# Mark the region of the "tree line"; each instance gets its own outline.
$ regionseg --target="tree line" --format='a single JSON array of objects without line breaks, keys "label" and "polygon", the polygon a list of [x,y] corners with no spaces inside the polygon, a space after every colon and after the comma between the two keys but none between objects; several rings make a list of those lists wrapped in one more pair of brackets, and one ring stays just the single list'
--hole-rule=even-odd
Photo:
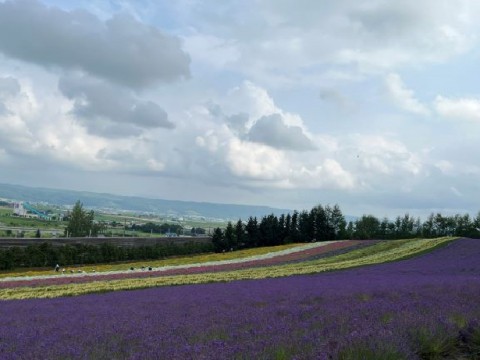
[{"label": "tree line", "polygon": [[167,233],[180,235],[183,231],[183,226],[176,224],[170,224],[166,223],[162,224],[156,224],[152,222],[150,222],[143,224],[133,224],[126,229],[148,233],[163,234],[167,234]]},{"label": "tree line", "polygon": [[[215,228],[212,237],[212,243],[208,244],[191,243],[179,245],[174,243],[135,247],[122,247],[109,244],[93,245],[80,244],[76,245],[53,246],[47,243],[4,249],[0,249],[0,269],[10,269],[18,267],[43,267],[58,263],[64,266],[79,264],[93,264],[107,262],[156,259],[177,255],[182,255],[214,251],[219,252],[248,248],[295,243],[348,239],[396,239],[421,237],[425,238],[447,236],[480,237],[480,211],[475,218],[467,214],[446,216],[439,213],[431,214],[424,222],[407,214],[391,220],[387,218],[380,219],[372,215],[364,215],[353,221],[347,222],[339,206],[317,205],[310,210],[296,211],[278,216],[271,214],[260,218],[250,216],[246,222],[239,219],[236,223],[228,222],[225,229]],[[72,210],[65,233],[71,236],[94,236],[102,230],[93,221],[94,215],[93,211],[88,212],[83,209],[82,204],[78,201]],[[134,225],[136,230],[159,233],[177,232],[182,229],[180,225],[147,223],[143,225]],[[192,229],[192,234],[205,233],[203,228]]]},{"label": "tree line", "polygon": [[234,224],[229,221],[225,229],[218,228],[214,229],[212,240],[215,251],[219,252],[247,248],[278,245],[290,243],[350,239],[397,239],[423,237],[427,238],[447,236],[480,237],[480,212],[474,219],[467,214],[461,215],[445,216],[439,213],[430,215],[424,222],[407,214],[403,216],[397,216],[393,221],[387,218],[379,219],[372,215],[364,215],[353,221],[347,222],[339,206],[334,204],[334,207],[318,205],[307,211],[295,211],[291,214],[277,216],[273,214],[262,217],[259,221],[256,217],[251,217],[245,222],[240,219]]},{"label": "tree line", "polygon": [[113,262],[160,259],[173,256],[189,255],[214,251],[211,243],[198,243],[192,242],[181,244],[170,243],[150,245],[134,247],[123,247],[105,243],[98,245],[77,244],[57,246],[44,242],[40,244],[30,245],[26,247],[13,247],[0,249],[0,270],[6,270],[25,267],[52,267],[59,263],[62,267],[76,265],[95,264]]},{"label": "tree line", "polygon": [[476,217],[472,217],[468,214],[458,214],[447,216],[437,213],[431,213],[423,223],[419,217],[415,218],[407,213],[403,216],[398,216],[392,221],[387,218],[379,219],[371,215],[364,215],[352,224],[348,223],[347,232],[351,238],[366,239],[370,238],[385,239],[393,239],[414,238],[418,237],[427,238],[431,238],[445,236],[455,236],[476,238],[480,237],[480,211]]},{"label": "tree line", "polygon": [[309,211],[305,210],[301,212],[295,211],[291,214],[283,214],[278,217],[272,214],[263,217],[259,220],[255,217],[251,217],[244,223],[240,218],[234,226],[230,221],[224,230],[218,228],[214,229],[212,240],[216,252],[246,248],[279,245],[289,243],[321,241],[341,239],[347,238],[346,230],[347,226],[345,219],[338,205],[332,207],[328,206],[317,205]]}]

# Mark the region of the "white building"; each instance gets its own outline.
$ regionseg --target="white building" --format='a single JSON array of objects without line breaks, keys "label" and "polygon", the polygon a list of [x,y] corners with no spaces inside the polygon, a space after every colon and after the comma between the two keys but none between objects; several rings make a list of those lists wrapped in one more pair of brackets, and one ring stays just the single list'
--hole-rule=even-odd
[{"label": "white building", "polygon": [[26,217],[27,215],[27,210],[23,207],[23,203],[19,203],[15,202],[14,205],[14,214],[18,216]]}]

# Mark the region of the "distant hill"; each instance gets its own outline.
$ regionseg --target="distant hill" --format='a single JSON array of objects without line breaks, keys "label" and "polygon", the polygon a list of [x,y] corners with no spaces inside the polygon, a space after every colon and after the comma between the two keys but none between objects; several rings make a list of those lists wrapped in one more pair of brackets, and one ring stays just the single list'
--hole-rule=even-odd
[{"label": "distant hill", "polygon": [[122,196],[110,194],[78,191],[41,188],[37,188],[7,184],[0,184],[0,198],[13,199],[13,200],[34,202],[46,202],[57,205],[72,205],[79,199],[86,208],[90,208],[124,210],[136,212],[148,212],[162,215],[191,216],[201,216],[209,218],[226,219],[236,219],[241,218],[246,220],[250,216],[255,216],[259,217],[270,214],[278,215],[290,212],[293,210],[272,208],[267,206],[259,206],[241,205],[200,202],[180,201],[144,198],[140,197]]}]

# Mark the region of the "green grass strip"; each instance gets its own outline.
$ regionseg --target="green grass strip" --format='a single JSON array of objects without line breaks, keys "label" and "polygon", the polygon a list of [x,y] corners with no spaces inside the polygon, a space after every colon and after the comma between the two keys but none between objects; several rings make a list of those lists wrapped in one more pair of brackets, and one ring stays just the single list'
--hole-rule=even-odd
[{"label": "green grass strip", "polygon": [[26,287],[12,288],[0,290],[0,300],[39,298],[50,298],[68,296],[74,296],[93,293],[101,293],[113,291],[138,289],[154,287],[219,282],[225,282],[239,280],[269,278],[308,274],[352,268],[356,267],[400,260],[430,251],[455,239],[450,237],[431,239],[419,239],[384,241],[366,248],[359,249],[333,257],[285,265],[220,272],[184,275],[165,276],[149,278],[116,280],[108,281],[95,281],[88,283],[59,285],[31,288]]}]

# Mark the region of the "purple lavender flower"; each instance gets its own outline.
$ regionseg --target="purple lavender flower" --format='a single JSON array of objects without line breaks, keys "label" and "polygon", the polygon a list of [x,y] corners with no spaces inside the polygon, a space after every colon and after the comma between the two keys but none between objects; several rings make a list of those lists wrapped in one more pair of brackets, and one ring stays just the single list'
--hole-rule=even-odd
[{"label": "purple lavender flower", "polygon": [[418,359],[424,356],[421,343],[430,336],[443,337],[445,346],[443,356],[473,353],[480,315],[480,240],[461,239],[433,252],[407,260],[349,270],[313,275],[160,288],[89,295],[69,298],[0,301],[0,359],[85,359],[100,358],[137,359],[158,358],[181,359],[348,359],[352,350],[391,358]]}]

